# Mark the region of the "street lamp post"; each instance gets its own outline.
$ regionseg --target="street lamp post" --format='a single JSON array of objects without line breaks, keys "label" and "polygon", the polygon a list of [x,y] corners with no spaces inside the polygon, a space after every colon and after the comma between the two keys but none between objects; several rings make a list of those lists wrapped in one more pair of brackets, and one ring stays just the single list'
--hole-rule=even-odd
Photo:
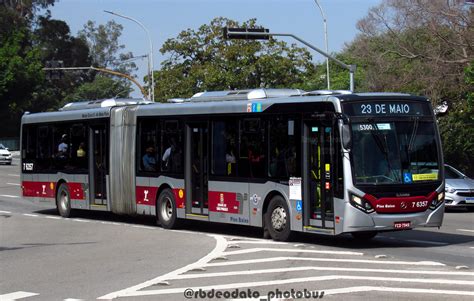
[{"label": "street lamp post", "polygon": [[[314,0],[320,11],[321,15],[323,19],[324,26],[325,44],[325,52],[328,53],[329,53],[328,49],[328,45],[327,26],[327,22],[326,17],[322,8],[319,2],[319,0]],[[326,56],[327,75],[327,89],[330,90],[330,84],[329,65],[329,58],[327,57]]]},{"label": "street lamp post", "polygon": [[150,100],[154,102],[155,100],[155,93],[153,67],[154,69],[153,62],[153,46],[151,37],[149,32],[145,26],[140,22],[134,18],[123,15],[110,11],[104,10],[104,12],[120,17],[130,20],[136,23],[145,30],[146,33],[149,40],[149,44],[150,50],[148,57],[148,74],[151,81],[151,89],[149,86],[149,94]]}]

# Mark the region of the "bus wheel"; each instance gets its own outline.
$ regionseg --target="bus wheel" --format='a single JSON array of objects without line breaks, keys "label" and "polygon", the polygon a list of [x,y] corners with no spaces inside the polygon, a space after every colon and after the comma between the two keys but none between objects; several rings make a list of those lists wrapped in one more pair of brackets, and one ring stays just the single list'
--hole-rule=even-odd
[{"label": "bus wheel", "polygon": [[164,189],[160,194],[158,199],[157,210],[157,215],[158,221],[162,227],[168,229],[172,229],[178,227],[179,223],[177,216],[176,204],[173,193],[172,193],[171,189]]},{"label": "bus wheel", "polygon": [[285,201],[282,197],[277,195],[271,199],[268,207],[266,212],[264,216],[264,223],[266,230],[271,237],[273,239],[277,241],[285,241],[289,240],[291,234],[290,225],[290,219],[289,210],[287,205]]},{"label": "bus wheel", "polygon": [[71,203],[70,194],[67,186],[66,183],[62,183],[59,187],[57,192],[56,199],[56,204],[58,213],[63,217],[70,217],[71,215]]},{"label": "bus wheel", "polygon": [[362,241],[368,241],[375,237],[378,233],[375,231],[367,231],[363,232],[352,232],[351,235],[352,235],[354,239]]}]

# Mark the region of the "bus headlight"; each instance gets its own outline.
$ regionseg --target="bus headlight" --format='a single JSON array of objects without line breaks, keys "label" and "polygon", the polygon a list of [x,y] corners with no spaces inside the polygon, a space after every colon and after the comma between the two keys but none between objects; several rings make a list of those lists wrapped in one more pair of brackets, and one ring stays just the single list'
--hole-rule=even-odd
[{"label": "bus headlight", "polygon": [[442,192],[438,194],[432,201],[429,208],[433,210],[434,209],[440,205],[440,204],[444,202],[445,193],[443,192]]},{"label": "bus headlight", "polygon": [[351,205],[362,211],[367,212],[365,213],[370,213],[374,212],[374,209],[371,203],[366,200],[365,199],[358,196],[352,194],[350,200]]}]

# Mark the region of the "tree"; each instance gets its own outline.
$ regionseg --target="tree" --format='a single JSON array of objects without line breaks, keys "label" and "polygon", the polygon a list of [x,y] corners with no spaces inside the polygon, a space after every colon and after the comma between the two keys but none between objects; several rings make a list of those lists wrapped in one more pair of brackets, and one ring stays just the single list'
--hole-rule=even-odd
[{"label": "tree", "polygon": [[124,86],[121,82],[106,76],[98,74],[92,82],[85,83],[76,89],[72,94],[67,96],[65,100],[67,102],[95,99],[102,99],[116,97],[128,97],[128,96],[132,90],[129,86]]},{"label": "tree", "polygon": [[133,62],[123,63],[133,57],[132,52],[123,53],[119,52],[125,48],[125,45],[119,43],[119,38],[122,34],[123,26],[112,20],[106,23],[105,25],[101,24],[97,26],[95,22],[89,20],[84,26],[82,30],[78,32],[78,37],[84,41],[89,47],[93,65],[97,67],[113,69],[125,73],[130,74],[137,69],[135,64]]},{"label": "tree", "polygon": [[265,42],[258,41],[224,40],[222,32],[222,27],[257,27],[255,18],[240,24],[235,21],[224,18],[216,18],[207,25],[202,25],[196,30],[189,29],[181,32],[176,38],[168,39],[163,45],[160,52],[169,56],[161,65],[161,70],[155,72],[157,99],[163,100],[175,97],[188,97],[199,91],[208,90],[229,90],[262,87],[277,87],[310,88],[306,84],[313,75],[315,70],[311,60],[311,55],[307,50],[297,47],[293,44],[289,46],[284,42],[271,39]]},{"label": "tree", "polygon": [[[2,131],[2,135],[11,136],[15,136],[19,131],[19,126],[21,115],[24,111],[29,109],[36,98],[40,86],[44,81],[40,53],[38,48],[33,47],[31,34],[26,21],[20,18],[10,11],[6,10],[0,10],[0,50],[0,118],[3,122]],[[14,28],[10,24],[15,24]]]},{"label": "tree", "polygon": [[19,17],[26,20],[26,19],[30,20],[34,18],[37,12],[41,9],[45,9],[50,6],[54,5],[55,0],[4,0],[0,2],[0,5],[3,5],[11,13],[15,14]]},{"label": "tree", "polygon": [[445,162],[455,166],[463,171],[470,176],[474,178],[474,61],[465,70],[465,81],[470,86],[470,90],[466,96],[468,101],[460,104],[459,106],[450,110],[447,115],[439,119],[440,130],[443,143],[443,149],[445,157]]},{"label": "tree", "polygon": [[[81,40],[89,46],[90,54],[92,61],[92,65],[96,67],[112,69],[116,71],[130,75],[137,69],[135,63],[128,60],[134,56],[131,52],[123,53],[119,52],[126,47],[118,42],[124,27],[114,21],[108,21],[105,25],[101,24],[97,26],[94,21],[88,21],[78,35]],[[111,98],[119,95],[123,97],[128,97],[131,90],[131,84],[127,79],[114,77],[107,75],[94,73],[96,77],[93,82],[77,89],[73,94],[83,98],[85,95],[103,98]],[[105,81],[111,85],[110,89],[103,90]],[[108,81],[103,77],[109,77]],[[93,91],[94,87],[99,90]]]},{"label": "tree", "polygon": [[463,1],[453,0],[385,0],[378,6],[371,9],[366,17],[357,23],[361,33],[349,47],[352,53],[363,61],[367,71],[366,75],[367,87],[372,90],[393,91],[403,91],[422,94],[429,96],[435,105],[441,101],[446,101],[454,103],[462,100],[468,86],[463,81],[463,70],[474,58],[474,32],[473,27],[474,11],[464,6]]}]

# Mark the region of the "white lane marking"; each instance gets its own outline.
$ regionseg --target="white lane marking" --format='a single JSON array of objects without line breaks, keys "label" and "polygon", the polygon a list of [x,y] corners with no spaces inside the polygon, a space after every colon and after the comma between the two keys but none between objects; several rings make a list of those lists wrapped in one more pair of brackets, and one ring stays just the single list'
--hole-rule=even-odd
[{"label": "white lane marking", "polygon": [[23,214],[23,216],[34,217],[38,217],[38,215],[34,214],[25,214],[27,213]]},{"label": "white lane marking", "polygon": [[45,218],[50,219],[60,220],[64,218],[56,216],[55,216],[45,216]]},{"label": "white lane marking", "polygon": [[127,296],[130,294],[137,293],[137,291],[163,281],[169,278],[174,277],[178,275],[186,272],[190,270],[204,266],[208,262],[214,258],[219,255],[225,250],[227,246],[227,242],[225,238],[221,236],[215,235],[206,235],[212,237],[216,240],[216,244],[213,250],[205,256],[195,262],[173,271],[145,282],[136,285],[119,291],[113,292],[98,298],[99,299],[111,299],[116,298],[120,296]]},{"label": "white lane marking", "polygon": [[413,262],[405,261],[393,261],[371,260],[347,259],[321,258],[294,257],[275,257],[271,258],[266,258],[245,260],[235,261],[230,261],[206,264],[205,266],[221,266],[234,265],[249,264],[269,262],[284,261],[306,261],[329,262],[342,262],[361,263],[376,264],[399,265],[403,265],[426,266],[445,266],[445,264],[440,263],[436,262],[426,261]]},{"label": "white lane marking", "polygon": [[470,291],[441,290],[433,289],[404,288],[400,287],[386,287],[364,286],[357,287],[349,287],[345,288],[324,290],[324,295],[328,295],[343,294],[361,292],[379,291],[386,292],[411,293],[434,294],[460,295],[474,296],[474,292]]},{"label": "white lane marking", "polygon": [[2,195],[4,194],[0,195],[0,197],[17,198],[21,198],[19,196],[13,195]]},{"label": "white lane marking", "polygon": [[183,293],[186,289],[191,289],[195,291],[200,290],[207,291],[212,289],[219,290],[233,289],[245,287],[246,288],[252,287],[267,286],[311,282],[342,280],[359,280],[399,282],[419,283],[438,284],[472,285],[474,285],[474,281],[453,280],[447,279],[431,279],[409,278],[380,277],[368,276],[358,276],[336,275],[329,275],[327,276],[322,276],[286,279],[282,280],[274,280],[255,282],[249,282],[225,284],[200,287],[186,287],[169,289],[137,291],[126,293],[125,297],[141,296]]},{"label": "white lane marking", "polygon": [[466,229],[456,229],[457,231],[466,232],[470,232],[474,233],[474,230]]},{"label": "white lane marking", "polygon": [[83,299],[78,299],[70,298],[66,298],[68,299],[64,299],[64,301],[83,301]]},{"label": "white lane marking", "polygon": [[77,219],[70,219],[73,221],[87,223],[91,222],[89,220]]},{"label": "white lane marking", "polygon": [[308,271],[312,270],[317,271],[330,271],[353,272],[390,273],[399,274],[409,274],[432,275],[461,276],[474,276],[474,272],[455,272],[439,271],[417,270],[382,269],[354,268],[326,267],[320,267],[302,266],[304,267],[282,268],[240,271],[218,272],[212,273],[188,274],[178,275],[172,278],[166,280],[176,280],[187,279],[204,278],[221,277],[243,275],[265,274],[272,273],[278,273],[302,271]]},{"label": "white lane marking", "polygon": [[401,240],[403,241],[419,243],[425,244],[438,245],[447,245],[447,243],[432,241],[416,240]]},{"label": "white lane marking", "polygon": [[11,212],[7,211],[0,211],[0,213],[9,214],[11,214]]},{"label": "white lane marking", "polygon": [[154,230],[158,228],[149,226],[136,225],[131,226],[134,228],[147,229]]},{"label": "white lane marking", "polygon": [[255,240],[251,241],[245,240],[231,240],[233,243],[238,244],[255,244],[278,245],[287,245],[289,244],[285,242],[267,241],[263,240],[261,241]]},{"label": "white lane marking", "polygon": [[233,255],[244,254],[260,252],[264,251],[279,252],[287,252],[306,253],[327,254],[346,255],[361,256],[364,254],[359,252],[341,251],[333,251],[313,250],[291,249],[284,249],[262,248],[253,248],[251,249],[245,249],[241,250],[224,252],[223,255],[227,256],[229,255]]},{"label": "white lane marking", "polygon": [[39,295],[38,293],[34,293],[21,291],[17,291],[12,293],[0,295],[0,300],[5,301],[16,300],[20,299],[34,296]]},{"label": "white lane marking", "polygon": [[12,174],[7,174],[8,176],[15,177],[20,177],[20,175]]},{"label": "white lane marking", "polygon": [[15,183],[6,183],[7,185],[20,186],[21,186],[21,184]]}]

